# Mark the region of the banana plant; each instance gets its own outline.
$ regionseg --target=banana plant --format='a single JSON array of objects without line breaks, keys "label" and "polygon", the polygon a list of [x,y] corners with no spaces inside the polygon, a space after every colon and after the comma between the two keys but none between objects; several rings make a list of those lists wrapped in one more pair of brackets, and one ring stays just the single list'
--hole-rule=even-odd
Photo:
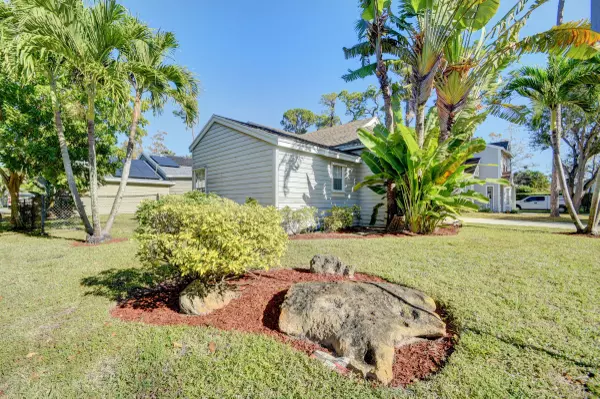
[{"label": "banana plant", "polygon": [[360,129],[358,135],[361,141],[368,149],[360,156],[373,173],[355,186],[355,190],[367,186],[377,193],[385,192],[384,186],[389,180],[395,183],[397,191],[397,203],[403,215],[404,228],[414,233],[425,234],[431,233],[447,218],[456,218],[463,210],[475,210],[479,207],[478,203],[487,203],[488,199],[482,194],[474,190],[472,186],[494,181],[503,184],[510,184],[504,179],[478,179],[465,172],[468,166],[464,163],[475,154],[484,150],[486,145],[483,139],[471,139],[466,135],[458,135],[440,144],[438,141],[439,129],[429,129],[421,147],[418,142],[415,130],[397,123],[393,133],[380,124],[374,130]]}]

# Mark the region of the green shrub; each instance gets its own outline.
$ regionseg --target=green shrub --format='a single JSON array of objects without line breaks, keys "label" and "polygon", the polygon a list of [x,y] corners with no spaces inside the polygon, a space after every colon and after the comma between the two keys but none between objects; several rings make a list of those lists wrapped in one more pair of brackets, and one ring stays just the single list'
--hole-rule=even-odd
[{"label": "green shrub", "polygon": [[357,205],[350,207],[345,207],[333,206],[331,209],[331,215],[324,218],[324,227],[326,231],[339,231],[351,227],[354,223],[354,219],[360,220],[360,207]]},{"label": "green shrub", "polygon": [[483,213],[491,213],[491,209],[489,208],[483,207],[479,209],[478,212]]},{"label": "green shrub", "polygon": [[213,195],[196,193],[182,196],[168,196],[153,203],[142,203],[135,216],[140,223],[135,235],[139,243],[138,256],[143,263],[156,267],[167,264],[177,269],[180,275],[212,281],[217,281],[227,275],[240,275],[250,269],[266,269],[278,265],[287,243],[287,236],[281,227],[281,216],[274,207],[264,207],[252,205],[241,205],[229,200]]},{"label": "green shrub", "polygon": [[314,207],[305,207],[295,210],[291,209],[288,205],[280,210],[280,213],[282,217],[282,227],[288,235],[294,235],[306,232],[307,231],[314,230],[318,224],[317,218],[318,210]]},{"label": "green shrub", "polygon": [[247,197],[245,203],[248,205],[259,205],[259,201],[252,197]]}]

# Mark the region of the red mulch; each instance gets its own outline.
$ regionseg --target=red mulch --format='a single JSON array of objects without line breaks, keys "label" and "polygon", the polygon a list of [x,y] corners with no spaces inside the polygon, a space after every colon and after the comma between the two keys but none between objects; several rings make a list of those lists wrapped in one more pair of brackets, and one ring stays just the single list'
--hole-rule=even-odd
[{"label": "red mulch", "polygon": [[83,241],[75,241],[71,243],[71,246],[76,247],[92,247],[104,245],[114,244],[123,242],[128,241],[128,238],[122,238],[124,237],[120,238],[116,238],[96,244],[92,243],[88,243]]},{"label": "red mulch", "polygon": [[[393,237],[399,238],[420,236],[418,235],[407,231],[395,233],[388,233],[381,229],[356,229],[340,232],[321,232],[300,234],[288,237],[291,240],[302,240],[325,239],[367,239]],[[460,228],[457,226],[444,226],[436,229],[430,236],[448,236],[457,235]]]},{"label": "red mulch", "polygon": [[[205,326],[211,326],[222,329],[264,334],[289,344],[296,349],[309,355],[316,350],[329,351],[316,344],[305,340],[294,339],[278,331],[278,323],[280,308],[289,287],[294,283],[312,281],[341,281],[347,278],[341,276],[314,274],[304,270],[279,269],[245,276],[229,283],[237,286],[243,294],[224,308],[217,310],[206,316],[188,316],[179,313],[178,298],[181,287],[164,287],[159,291],[136,298],[129,299],[117,305],[111,312],[112,316],[127,321],[137,321],[157,325],[168,325],[179,324]],[[420,342],[397,349],[392,386],[405,386],[412,382],[423,378],[437,371],[444,363],[453,348],[450,331],[445,338],[433,341]],[[385,281],[380,278],[356,272],[354,281]]]}]

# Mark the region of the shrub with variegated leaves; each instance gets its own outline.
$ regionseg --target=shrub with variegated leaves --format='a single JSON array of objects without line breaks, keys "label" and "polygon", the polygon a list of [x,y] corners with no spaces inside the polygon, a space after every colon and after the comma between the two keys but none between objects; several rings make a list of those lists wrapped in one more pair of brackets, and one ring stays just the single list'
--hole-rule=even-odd
[{"label": "shrub with variegated leaves", "polygon": [[176,197],[172,196],[153,203],[145,203],[138,210],[136,215],[140,224],[136,232],[136,237],[139,243],[138,256],[143,263],[158,267],[167,264],[178,269],[182,276],[199,277],[210,280],[216,280],[229,275],[239,275],[253,269],[268,269],[278,265],[286,247],[288,238],[281,226],[281,217],[276,208],[253,205],[241,205],[227,199],[198,193],[192,195]]}]

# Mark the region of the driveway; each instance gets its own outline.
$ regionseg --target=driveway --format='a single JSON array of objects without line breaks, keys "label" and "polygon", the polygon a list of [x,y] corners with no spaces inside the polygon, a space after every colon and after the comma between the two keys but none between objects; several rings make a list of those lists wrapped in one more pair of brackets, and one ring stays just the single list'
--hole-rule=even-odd
[{"label": "driveway", "polygon": [[481,218],[461,217],[460,219],[465,225],[472,224],[502,225],[504,226],[527,227],[533,227],[550,228],[563,229],[575,231],[576,230],[575,226],[571,223],[567,222],[537,222],[533,221],[513,220],[505,220],[491,219]]}]

